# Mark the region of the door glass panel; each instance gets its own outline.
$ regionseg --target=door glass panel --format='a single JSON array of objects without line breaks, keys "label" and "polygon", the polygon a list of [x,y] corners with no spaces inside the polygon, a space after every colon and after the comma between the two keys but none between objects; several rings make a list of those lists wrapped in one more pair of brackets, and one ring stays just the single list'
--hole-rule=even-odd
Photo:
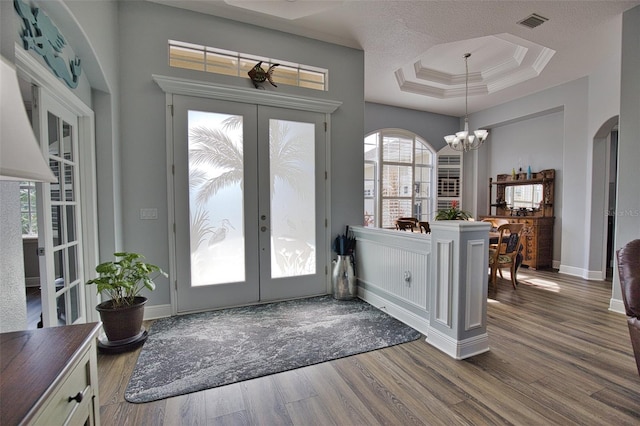
[{"label": "door glass panel", "polygon": [[63,157],[65,160],[74,161],[73,154],[73,146],[71,138],[72,138],[71,125],[63,121],[62,129],[63,153]]},{"label": "door glass panel", "polygon": [[67,241],[72,242],[76,241],[75,224],[75,206],[69,204],[66,208],[67,236]]},{"label": "door glass panel", "polygon": [[315,124],[309,123],[270,119],[269,124],[270,158],[271,236],[271,270],[272,278],[277,278],[316,274],[316,257],[315,176]]},{"label": "door glass panel", "polygon": [[69,294],[70,308],[70,320],[68,324],[75,322],[80,316],[81,312],[80,305],[79,288],[77,285],[70,288],[68,294]]},{"label": "door glass panel", "polygon": [[50,168],[55,176],[58,182],[50,184],[51,201],[61,201],[60,188],[60,173],[61,163],[53,159],[49,159],[49,164]]},{"label": "door glass panel", "polygon": [[55,247],[61,245],[63,242],[61,218],[61,206],[51,206],[52,214],[52,230],[53,246]]},{"label": "door glass panel", "polygon": [[67,249],[67,253],[69,264],[68,276],[70,284],[75,282],[78,277],[77,272],[77,263],[76,250],[76,246],[71,246]]},{"label": "door glass panel", "polygon": [[66,293],[62,293],[62,294],[56,297],[56,306],[58,322],[58,325],[65,325],[67,324],[66,320],[67,314],[66,316],[65,294],[68,294]]},{"label": "door glass panel", "polygon": [[74,173],[73,166],[66,164],[64,166],[65,173],[64,178],[64,183],[65,201],[73,201],[75,197],[74,190],[74,178],[73,180]]},{"label": "door glass panel", "polygon": [[189,149],[189,201],[191,268],[191,286],[200,286],[245,281],[245,253],[243,187],[243,116],[190,110],[188,115]]},{"label": "door glass panel", "polygon": [[60,285],[64,286],[64,254],[62,250],[58,250],[54,252],[54,273],[56,284],[56,286]]},{"label": "door glass panel", "polygon": [[60,141],[58,129],[59,118],[50,112],[48,114],[48,139],[49,155],[58,157],[60,154]]}]

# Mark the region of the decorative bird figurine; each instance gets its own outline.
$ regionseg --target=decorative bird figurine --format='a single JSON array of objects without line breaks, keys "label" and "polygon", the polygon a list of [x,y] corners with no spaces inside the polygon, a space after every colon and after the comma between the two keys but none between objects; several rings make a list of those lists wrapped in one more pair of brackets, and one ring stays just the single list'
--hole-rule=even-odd
[{"label": "decorative bird figurine", "polygon": [[260,88],[259,87],[258,83],[263,83],[268,79],[269,83],[275,87],[278,87],[272,80],[272,74],[275,68],[281,64],[274,64],[269,67],[266,72],[261,66],[263,61],[259,61],[248,73],[249,77],[252,81],[256,89]]},{"label": "decorative bird figurine", "polygon": [[214,245],[223,241],[226,237],[229,228],[235,229],[231,224],[228,219],[223,219],[221,222],[221,227],[217,228],[210,233],[212,234],[209,239],[208,246],[210,247]]}]

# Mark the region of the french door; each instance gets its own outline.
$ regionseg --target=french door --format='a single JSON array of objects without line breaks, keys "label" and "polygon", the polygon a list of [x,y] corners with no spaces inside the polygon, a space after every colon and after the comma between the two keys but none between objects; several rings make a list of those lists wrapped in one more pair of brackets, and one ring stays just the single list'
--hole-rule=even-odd
[{"label": "french door", "polygon": [[36,193],[38,232],[38,246],[43,326],[46,327],[86,322],[86,317],[83,268],[83,255],[81,217],[81,192],[79,176],[78,126],[78,117],[55,101],[43,88],[37,88],[34,93],[33,114],[33,125],[35,134],[39,137],[41,148],[44,156],[57,179],[57,183],[39,183],[36,187]]},{"label": "french door", "polygon": [[174,198],[177,311],[184,312],[307,296],[326,293],[327,265],[325,198],[325,176],[326,146],[323,114],[278,108],[174,95],[173,138],[174,178]]}]

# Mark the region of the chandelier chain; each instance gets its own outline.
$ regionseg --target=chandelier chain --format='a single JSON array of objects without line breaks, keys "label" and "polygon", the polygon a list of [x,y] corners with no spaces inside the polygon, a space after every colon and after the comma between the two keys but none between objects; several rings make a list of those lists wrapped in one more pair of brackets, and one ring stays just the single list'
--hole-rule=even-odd
[{"label": "chandelier chain", "polygon": [[465,118],[469,117],[468,116],[468,81],[469,77],[468,64],[468,59],[470,55],[470,53],[466,53],[465,56],[465,77],[466,75],[465,82]]},{"label": "chandelier chain", "polygon": [[464,130],[456,133],[455,135],[448,135],[444,138],[448,146],[455,150],[466,152],[477,149],[484,143],[488,135],[488,130],[480,129],[470,133],[468,126],[468,92],[469,72],[468,59],[471,55],[471,53],[464,53],[465,65],[465,107]]}]

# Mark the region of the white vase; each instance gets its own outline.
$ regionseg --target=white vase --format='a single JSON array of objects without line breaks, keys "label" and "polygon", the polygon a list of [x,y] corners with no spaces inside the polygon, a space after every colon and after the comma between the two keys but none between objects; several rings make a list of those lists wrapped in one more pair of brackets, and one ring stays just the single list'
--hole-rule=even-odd
[{"label": "white vase", "polygon": [[336,260],[333,263],[332,283],[333,287],[333,298],[340,300],[345,300],[354,298],[357,294],[356,280],[350,255],[338,255]]}]

